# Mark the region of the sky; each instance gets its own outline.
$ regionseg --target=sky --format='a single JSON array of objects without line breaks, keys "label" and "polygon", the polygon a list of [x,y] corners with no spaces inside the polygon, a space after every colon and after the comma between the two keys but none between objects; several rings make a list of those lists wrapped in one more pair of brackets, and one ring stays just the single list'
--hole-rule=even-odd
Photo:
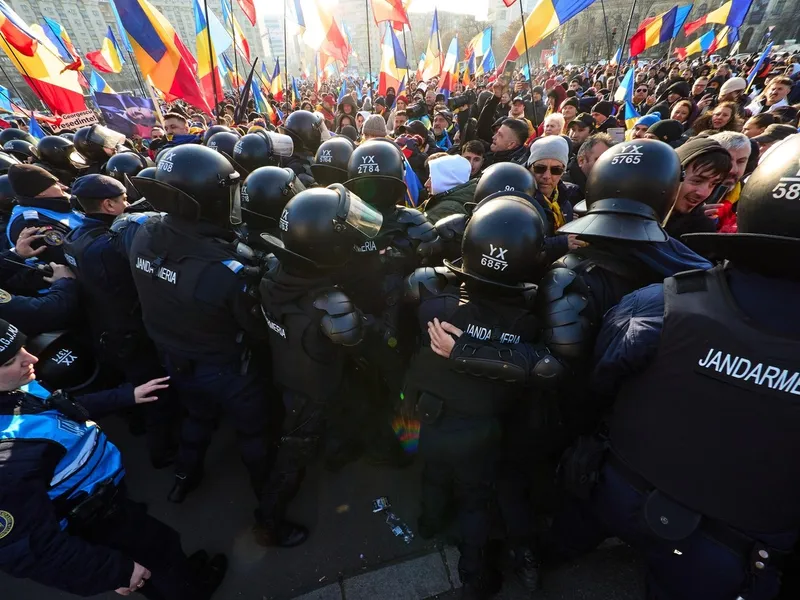
[{"label": "sky", "polygon": [[[408,10],[412,13],[428,13],[433,12],[434,8],[444,11],[454,12],[467,15],[474,15],[477,19],[484,20],[487,18],[489,4],[490,0],[411,0]],[[283,2],[273,2],[257,1],[259,14],[283,14]],[[337,4],[339,0],[320,0],[320,4],[333,6]]]}]

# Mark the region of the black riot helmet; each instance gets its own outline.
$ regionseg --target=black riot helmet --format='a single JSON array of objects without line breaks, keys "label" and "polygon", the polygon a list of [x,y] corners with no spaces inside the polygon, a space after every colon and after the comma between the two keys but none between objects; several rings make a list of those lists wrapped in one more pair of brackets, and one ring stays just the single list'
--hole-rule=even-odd
[{"label": "black riot helmet", "polygon": [[381,211],[386,211],[396,206],[402,199],[407,190],[404,178],[405,171],[404,156],[398,146],[389,140],[379,139],[373,139],[362,144],[352,152],[348,165],[348,173],[349,179],[345,183],[346,187],[357,194],[363,200]]},{"label": "black riot helmet", "polygon": [[639,242],[665,242],[669,237],[661,225],[675,201],[681,182],[681,165],[677,154],[668,144],[657,140],[639,139],[615,145],[598,159],[591,171],[586,186],[586,203],[588,210],[584,216],[569,223],[559,229],[559,233],[577,234],[584,239],[600,238]]},{"label": "black riot helmet", "polygon": [[0,215],[7,215],[11,213],[15,197],[15,194],[9,180],[8,175],[0,175]]},{"label": "black riot helmet", "polygon": [[61,136],[47,136],[39,141],[34,149],[34,153],[37,159],[48,164],[61,169],[74,170],[75,165],[71,162],[70,158],[75,150],[74,144],[68,138]]},{"label": "black riot helmet", "polygon": [[4,152],[0,152],[0,175],[6,174],[11,166],[17,164],[21,164],[19,160],[9,154],[7,154]]},{"label": "black riot helmet", "polygon": [[760,163],[749,177],[737,203],[737,233],[716,234],[696,233],[683,235],[680,240],[697,252],[714,260],[728,259],[735,266],[741,266],[770,277],[785,279],[800,280],[798,265],[800,261],[800,135],[792,135],[769,149]]},{"label": "black riot helmet", "polygon": [[537,188],[535,180],[531,172],[521,165],[510,162],[500,162],[492,165],[485,169],[477,183],[474,195],[474,202],[478,203],[488,196],[500,192],[518,192],[533,197]]},{"label": "black riot helmet", "polygon": [[125,175],[132,177],[139,175],[140,171],[148,166],[148,161],[138,154],[134,152],[123,152],[113,155],[104,166],[105,174],[115,178],[120,182],[125,183]]},{"label": "black riot helmet", "polygon": [[156,177],[157,167],[146,167],[138,173],[137,177],[144,178],[155,179]]},{"label": "black riot helmet", "polygon": [[231,164],[223,155],[207,147],[196,144],[187,144],[167,149],[158,161],[155,179],[132,177],[133,186],[158,210],[190,220],[202,219],[220,226],[239,225],[241,221],[240,177]]},{"label": "black riot helmet", "polygon": [[348,166],[349,160],[354,150],[354,145],[349,138],[342,136],[336,136],[322,143],[317,150],[311,170],[315,180],[321,185],[326,186],[335,183],[344,183],[348,178]]},{"label": "black riot helmet", "polygon": [[76,332],[68,331],[61,331],[50,333],[44,333],[27,339],[25,346],[28,351],[39,359],[36,368],[36,379],[51,389],[62,390],[68,392],[77,392],[90,386],[96,379],[99,373],[99,364],[95,359],[91,348]]},{"label": "black riot helmet", "polygon": [[288,201],[299,193],[306,189],[292,170],[271,166],[266,166],[257,169],[248,175],[242,188],[242,211],[244,221],[249,225],[258,229],[276,228],[282,212]]},{"label": "black riot helmet", "polygon": [[341,184],[334,184],[326,188],[314,188],[303,191],[288,201],[279,218],[280,240],[266,233],[260,235],[262,240],[273,247],[280,260],[299,268],[314,269],[338,267],[343,265],[354,252],[356,247],[377,236],[383,221],[382,216]]},{"label": "black riot helmet", "polygon": [[58,134],[58,137],[62,137],[69,140],[71,142],[74,140],[75,134],[71,132],[64,132]]},{"label": "black riot helmet", "polygon": [[72,162],[81,167],[85,162],[105,162],[125,140],[124,135],[98,124],[85,127],[81,128],[74,135],[73,142],[77,152],[72,154]]},{"label": "black riot helmet", "polygon": [[242,171],[242,176],[246,175],[260,167],[267,166],[279,166],[281,157],[290,157],[294,151],[294,144],[291,136],[265,131],[257,131],[243,136],[234,145],[232,154],[229,155],[237,169]]},{"label": "black riot helmet", "polygon": [[539,277],[541,268],[545,266],[544,242],[545,238],[545,225],[537,210],[523,197],[514,195],[496,197],[476,208],[464,232],[462,243],[462,258],[454,263],[445,260],[445,265],[467,283],[487,284],[498,290],[520,290],[530,288]]},{"label": "black riot helmet", "polygon": [[299,110],[291,113],[285,121],[282,127],[279,127],[279,132],[290,136],[293,140],[295,149],[312,153],[316,153],[321,143],[330,138],[330,133],[325,126],[324,119],[318,114],[303,110]]},{"label": "black riot helmet", "polygon": [[215,134],[208,138],[206,145],[214,150],[222,152],[229,157],[233,155],[234,147],[241,137],[239,134],[231,131],[222,131]]},{"label": "black riot helmet", "polygon": [[234,131],[232,129],[226,126],[222,125],[212,125],[204,132],[203,139],[203,144],[207,146],[211,137],[218,133],[223,132],[228,132],[232,133]]},{"label": "black riot helmet", "polygon": [[31,144],[35,145],[37,140],[30,134],[18,128],[9,128],[0,130],[0,146],[4,146],[8,142],[14,140],[24,140]]},{"label": "black riot helmet", "polygon": [[28,159],[35,156],[34,151],[35,145],[25,140],[19,139],[7,141],[2,147],[3,151],[13,156],[22,162],[27,162]]}]

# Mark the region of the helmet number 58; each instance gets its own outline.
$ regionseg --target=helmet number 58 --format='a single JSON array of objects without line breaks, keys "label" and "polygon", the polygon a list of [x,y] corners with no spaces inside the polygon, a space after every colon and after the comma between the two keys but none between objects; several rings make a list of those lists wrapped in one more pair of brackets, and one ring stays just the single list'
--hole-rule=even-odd
[{"label": "helmet number 58", "polygon": [[796,183],[788,184],[784,182],[780,182],[772,189],[773,198],[778,199],[784,198],[788,200],[794,200],[800,198],[800,183]]}]

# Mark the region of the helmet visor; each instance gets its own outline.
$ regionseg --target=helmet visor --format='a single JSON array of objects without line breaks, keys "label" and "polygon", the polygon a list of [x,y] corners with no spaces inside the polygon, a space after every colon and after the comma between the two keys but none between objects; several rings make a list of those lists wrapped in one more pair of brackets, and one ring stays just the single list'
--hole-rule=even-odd
[{"label": "helmet visor", "polygon": [[324,142],[332,138],[332,133],[328,130],[323,114],[316,112],[313,114],[318,115],[319,119],[317,127],[320,131],[320,143]]},{"label": "helmet visor", "polygon": [[220,180],[220,184],[228,189],[230,195],[229,212],[229,222],[234,226],[242,224],[242,212],[241,208],[242,194],[242,182],[238,172],[234,172]]},{"label": "helmet visor", "polygon": [[294,144],[292,138],[288,135],[272,132],[261,132],[267,139],[270,145],[272,154],[281,157],[291,157],[294,151]]},{"label": "helmet visor", "polygon": [[87,142],[99,145],[108,150],[114,150],[125,141],[125,136],[102,125],[94,125],[91,129],[87,138]]},{"label": "helmet visor", "polygon": [[355,194],[339,184],[334,184],[328,188],[333,189],[339,193],[339,205],[337,211],[337,219],[340,223],[344,223],[352,229],[368,239],[372,239],[377,236],[381,228],[383,218],[381,214],[363,201]]}]

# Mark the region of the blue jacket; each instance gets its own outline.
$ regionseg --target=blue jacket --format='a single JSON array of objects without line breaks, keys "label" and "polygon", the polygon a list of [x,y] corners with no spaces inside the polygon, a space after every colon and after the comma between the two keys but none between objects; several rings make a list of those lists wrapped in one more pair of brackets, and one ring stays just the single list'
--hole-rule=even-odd
[{"label": "blue jacket", "polygon": [[[595,352],[596,362],[591,383],[593,391],[609,397],[615,393],[624,379],[645,370],[655,357],[659,346],[664,317],[664,297],[663,284],[653,284],[624,297],[619,304],[608,312],[597,340]],[[733,267],[726,271],[731,292],[738,307],[749,317],[768,329],[787,332],[793,335],[800,335],[800,324],[796,317],[796,310],[792,302],[787,302],[786,298],[796,298],[800,293],[800,282],[770,278]]]},{"label": "blue jacket", "polygon": [[79,285],[76,279],[64,278],[58,280],[52,284],[47,293],[41,296],[1,295],[0,300],[0,318],[12,323],[29,336],[47,332],[69,329],[78,323],[81,314],[79,304]]},{"label": "blue jacket", "polygon": [[[58,489],[58,476],[70,461],[69,450],[58,441],[71,431],[79,435],[97,435],[107,461],[94,476],[104,478],[110,475],[117,482],[124,473],[120,465],[119,452],[91,422],[79,423],[59,414],[48,417],[58,424],[51,437],[43,435],[21,439],[15,427],[0,427],[0,569],[14,577],[31,579],[45,585],[83,596],[89,596],[113,590],[129,583],[134,561],[117,550],[92,544],[64,530],[63,515],[57,513],[51,494]],[[93,418],[113,410],[135,404],[131,385],[83,396],[77,399]],[[0,393],[0,415],[6,425],[13,414],[20,397],[19,392]],[[37,424],[46,428],[48,414],[42,413]]]}]

